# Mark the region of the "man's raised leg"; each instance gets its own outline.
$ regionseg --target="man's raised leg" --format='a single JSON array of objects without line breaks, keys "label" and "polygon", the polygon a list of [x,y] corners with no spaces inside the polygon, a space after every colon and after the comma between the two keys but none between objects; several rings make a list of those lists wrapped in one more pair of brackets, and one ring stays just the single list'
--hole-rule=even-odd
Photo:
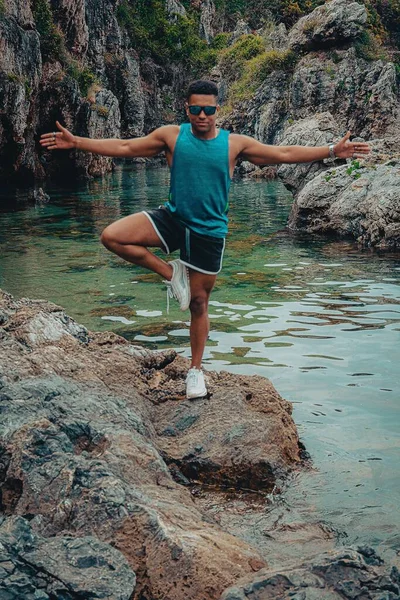
[{"label": "man's raised leg", "polygon": [[171,265],[148,250],[148,247],[154,247],[163,248],[163,244],[146,215],[142,213],[136,213],[123,218],[113,223],[104,229],[101,235],[101,240],[104,246],[111,251],[127,261],[146,268],[157,273],[169,281],[171,279],[173,270]]},{"label": "man's raised leg", "polygon": [[101,241],[108,249],[127,261],[146,268],[162,276],[166,281],[169,295],[178,301],[182,310],[187,310],[190,300],[190,289],[187,270],[179,260],[175,260],[168,263],[148,250],[148,246],[166,249],[158,233],[149,218],[143,213],[137,213],[121,219],[113,223],[104,230],[101,236]]}]

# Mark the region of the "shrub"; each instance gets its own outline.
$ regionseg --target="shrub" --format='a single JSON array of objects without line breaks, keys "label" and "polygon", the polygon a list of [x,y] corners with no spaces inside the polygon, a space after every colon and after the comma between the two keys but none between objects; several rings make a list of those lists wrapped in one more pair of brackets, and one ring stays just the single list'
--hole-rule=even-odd
[{"label": "shrub", "polygon": [[297,60],[295,54],[291,51],[287,50],[283,51],[277,50],[264,50],[264,52],[247,62],[242,77],[232,84],[228,100],[232,104],[251,98],[251,97],[269,74],[276,70],[292,70]]},{"label": "shrub", "polygon": [[67,74],[71,77],[77,81],[82,96],[86,97],[91,86],[97,83],[97,78],[89,68],[80,64],[77,60],[70,59],[67,64],[65,69]]},{"label": "shrub", "polygon": [[222,32],[222,33],[217,34],[212,40],[210,45],[212,49],[219,50],[221,50],[227,47],[228,47],[231,36],[231,34],[226,32]]},{"label": "shrub", "polygon": [[65,48],[64,38],[61,32],[54,23],[53,16],[48,0],[34,0],[32,8],[37,30],[40,35],[40,44],[43,60],[64,60],[66,51]]},{"label": "shrub", "polygon": [[377,37],[373,33],[369,31],[364,31],[356,42],[355,47],[357,55],[364,59],[369,61],[378,60],[388,60],[388,55],[384,48]]},{"label": "shrub", "polygon": [[232,80],[240,78],[243,75],[246,63],[248,60],[252,59],[265,52],[265,43],[262,37],[257,35],[249,34],[247,35],[243,35],[238,39],[234,45],[227,49],[222,51],[220,63],[223,70],[228,80]]},{"label": "shrub", "polygon": [[[142,57],[150,56],[160,64],[166,64],[172,61],[182,61],[182,57],[192,69],[194,75],[215,65],[217,61],[217,47],[209,47],[205,41],[201,39],[198,33],[198,11],[191,10],[191,4],[187,4],[188,12],[186,16],[176,15],[176,19],[170,23],[167,17],[164,0],[136,0],[132,2],[122,0],[117,10],[117,18],[119,22],[128,32],[134,46]],[[218,42],[222,43],[223,36]]]}]

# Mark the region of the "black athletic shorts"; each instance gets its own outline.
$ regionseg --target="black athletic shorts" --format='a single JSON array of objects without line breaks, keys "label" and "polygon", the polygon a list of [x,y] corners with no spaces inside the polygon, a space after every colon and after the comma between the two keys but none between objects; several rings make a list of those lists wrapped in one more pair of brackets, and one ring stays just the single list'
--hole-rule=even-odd
[{"label": "black athletic shorts", "polygon": [[172,216],[169,210],[162,206],[157,209],[147,211],[143,211],[152,224],[159,238],[163,245],[163,250],[168,254],[178,249],[180,250],[180,259],[187,266],[197,271],[207,274],[214,275],[220,272],[222,266],[222,262],[225,245],[225,239],[199,234],[188,228],[180,221]]}]

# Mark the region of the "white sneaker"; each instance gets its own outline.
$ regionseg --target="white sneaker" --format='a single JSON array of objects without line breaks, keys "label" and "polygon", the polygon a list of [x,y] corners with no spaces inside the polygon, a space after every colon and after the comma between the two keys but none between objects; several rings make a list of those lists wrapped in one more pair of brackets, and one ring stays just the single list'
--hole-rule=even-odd
[{"label": "white sneaker", "polygon": [[179,303],[181,310],[187,310],[189,306],[191,297],[190,296],[190,282],[187,267],[178,259],[170,262],[173,269],[173,273],[171,281],[165,281],[167,288],[167,313],[169,313],[169,298],[175,298]]},{"label": "white sneaker", "polygon": [[207,395],[207,390],[205,384],[203,372],[199,369],[194,367],[189,369],[186,380],[186,395],[187,399],[198,398],[203,397]]}]

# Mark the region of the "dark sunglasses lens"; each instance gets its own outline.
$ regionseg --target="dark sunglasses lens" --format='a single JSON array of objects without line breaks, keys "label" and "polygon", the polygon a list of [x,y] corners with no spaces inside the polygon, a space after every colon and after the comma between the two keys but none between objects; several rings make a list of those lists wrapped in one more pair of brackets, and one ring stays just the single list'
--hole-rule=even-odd
[{"label": "dark sunglasses lens", "polygon": [[200,106],[195,105],[191,105],[190,107],[189,105],[189,110],[190,114],[195,115],[195,116],[199,115],[202,109]]},{"label": "dark sunglasses lens", "polygon": [[216,110],[216,106],[204,106],[204,107],[196,105],[190,105],[189,107],[189,111],[192,115],[197,116],[202,112],[200,111],[204,110],[205,115],[208,116],[215,114]]}]

